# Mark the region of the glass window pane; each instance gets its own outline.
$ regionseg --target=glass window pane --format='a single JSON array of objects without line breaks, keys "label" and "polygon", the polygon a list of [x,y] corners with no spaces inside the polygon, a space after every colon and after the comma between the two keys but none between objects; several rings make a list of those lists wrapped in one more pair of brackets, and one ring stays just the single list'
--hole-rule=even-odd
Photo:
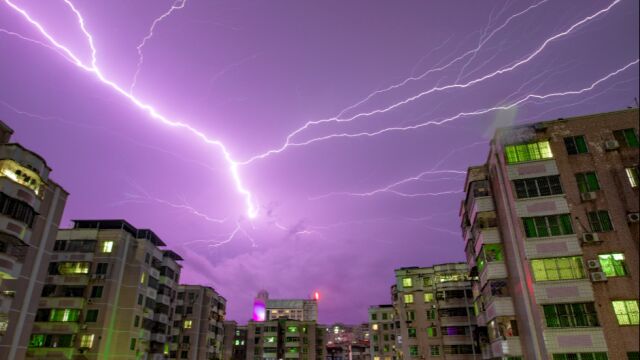
[{"label": "glass window pane", "polygon": [[602,231],[612,231],[613,229],[608,212],[609,211],[600,211],[599,210],[598,215],[602,229]]},{"label": "glass window pane", "polygon": [[599,183],[595,172],[590,172],[585,174],[588,187],[588,191],[596,191],[600,189]]},{"label": "glass window pane", "polygon": [[568,137],[564,138],[564,141],[567,152],[570,155],[577,154],[578,151],[573,137]]},{"label": "glass window pane", "polygon": [[578,154],[579,153],[587,153],[588,151],[587,145],[585,140],[584,136],[578,136],[574,138]]}]

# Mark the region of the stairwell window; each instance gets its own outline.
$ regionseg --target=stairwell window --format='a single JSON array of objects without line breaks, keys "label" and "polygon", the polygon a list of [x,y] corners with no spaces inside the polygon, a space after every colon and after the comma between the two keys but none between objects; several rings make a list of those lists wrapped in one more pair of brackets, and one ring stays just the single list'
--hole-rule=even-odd
[{"label": "stairwell window", "polygon": [[639,311],[638,300],[620,300],[618,301],[612,301],[613,308],[617,318],[619,325],[640,325],[640,316]]},{"label": "stairwell window", "polygon": [[572,257],[563,257],[539,259],[532,259],[531,264],[535,281],[547,281],[568,280],[585,278],[585,273],[583,267],[581,256],[574,256]]},{"label": "stairwell window", "polygon": [[624,254],[620,253],[612,253],[610,254],[601,254],[598,256],[599,260],[602,270],[606,275],[608,277],[615,277],[626,276],[628,273],[626,267]]},{"label": "stairwell window", "polygon": [[564,140],[565,146],[568,154],[571,155],[586,153],[588,153],[587,143],[584,136],[580,135],[580,136],[565,137]]},{"label": "stairwell window", "polygon": [[591,227],[592,232],[606,232],[613,231],[613,227],[608,211],[604,210],[600,210],[598,211],[594,211],[588,213],[589,222]]},{"label": "stairwell window", "polygon": [[559,215],[553,215],[537,217],[528,217],[522,218],[525,230],[526,236],[531,238],[566,235],[574,233],[570,217],[570,214],[563,214]]},{"label": "stairwell window", "polygon": [[550,146],[549,141],[546,140],[537,142],[525,144],[509,145],[505,147],[505,155],[508,164],[513,164],[554,158]]}]

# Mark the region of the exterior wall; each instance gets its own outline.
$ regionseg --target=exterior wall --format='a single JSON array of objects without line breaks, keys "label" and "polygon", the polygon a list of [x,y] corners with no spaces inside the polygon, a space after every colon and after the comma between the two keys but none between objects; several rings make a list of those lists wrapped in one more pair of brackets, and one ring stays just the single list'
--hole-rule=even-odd
[{"label": "exterior wall", "polygon": [[247,326],[240,326],[234,321],[224,321],[223,353],[222,360],[246,360]]},{"label": "exterior wall", "polygon": [[326,329],[314,321],[302,321],[280,318],[280,319],[261,322],[250,321],[247,326],[246,351],[246,360],[262,360],[289,359],[312,360],[321,360],[326,358],[325,337]]},{"label": "exterior wall", "polygon": [[31,225],[8,215],[0,214],[0,241],[3,245],[0,254],[0,359],[16,359],[25,357],[32,324],[38,305],[38,298],[43,286],[48,261],[67,197],[67,192],[49,178],[50,169],[41,157],[17,144],[8,144],[13,131],[0,121],[0,160],[12,161],[23,169],[34,172],[41,182],[37,192],[3,172],[0,176],[0,194],[21,202],[37,213]]},{"label": "exterior wall", "polygon": [[369,308],[369,330],[370,334],[369,339],[371,356],[373,360],[396,360],[396,344],[395,311],[392,305],[383,305],[373,306]]},{"label": "exterior wall", "polygon": [[318,317],[318,305],[316,300],[298,299],[266,299],[266,320],[274,320],[280,318],[286,318],[303,321],[317,321]]}]

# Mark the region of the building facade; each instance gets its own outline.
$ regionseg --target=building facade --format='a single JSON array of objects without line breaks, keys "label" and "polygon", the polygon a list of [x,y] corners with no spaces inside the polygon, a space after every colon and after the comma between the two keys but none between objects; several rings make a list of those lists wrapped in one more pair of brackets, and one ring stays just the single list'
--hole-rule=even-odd
[{"label": "building facade", "polygon": [[480,359],[479,348],[475,345],[475,318],[472,312],[473,300],[467,263],[450,263],[426,267],[409,267],[395,270],[396,283],[392,290],[392,295],[395,317],[397,357],[401,359]]},{"label": "building facade", "polygon": [[268,320],[264,322],[260,322],[250,321],[247,326],[246,351],[246,360],[269,360],[284,359],[317,360],[325,359],[326,355],[325,340],[325,327],[319,325],[314,321],[302,321],[284,318],[281,317],[275,320]]},{"label": "building facade", "polygon": [[638,109],[621,111],[550,121],[498,130],[492,142],[486,164],[469,169],[465,187],[467,195],[461,209],[462,224],[467,260],[474,278],[474,294],[483,358],[568,359],[637,359],[640,335],[638,328],[639,268]]},{"label": "building facade", "polygon": [[395,311],[393,305],[388,304],[373,306],[368,308],[369,328],[369,334],[370,352],[372,360],[396,360],[396,344]]},{"label": "building facade", "polygon": [[238,325],[236,321],[225,321],[223,325],[224,326],[223,349],[223,360],[246,360],[246,354],[247,326]]},{"label": "building facade", "polygon": [[318,317],[318,305],[316,299],[267,299],[266,304],[266,320],[274,320],[280,318],[286,318],[303,321],[317,321]]},{"label": "building facade", "polygon": [[171,344],[170,358],[198,360],[220,360],[223,356],[224,319],[226,306],[226,299],[221,296],[212,288],[198,285],[179,285],[173,325],[174,333],[173,344]]},{"label": "building facade", "polygon": [[13,131],[0,120],[0,359],[23,359],[27,349],[32,324],[36,315],[39,295],[42,290],[50,255],[68,194],[67,192],[49,178],[50,169],[42,157],[18,144],[9,142]]},{"label": "building facade", "polygon": [[78,357],[85,359],[163,359],[168,356],[173,310],[181,267],[177,261],[183,260],[172,251],[160,249],[165,245],[150,229],[137,229],[124,220],[76,220],[72,229],[61,229],[58,233],[50,261],[46,264],[47,276],[40,298],[32,329],[26,358],[55,357],[65,359],[74,359]]}]

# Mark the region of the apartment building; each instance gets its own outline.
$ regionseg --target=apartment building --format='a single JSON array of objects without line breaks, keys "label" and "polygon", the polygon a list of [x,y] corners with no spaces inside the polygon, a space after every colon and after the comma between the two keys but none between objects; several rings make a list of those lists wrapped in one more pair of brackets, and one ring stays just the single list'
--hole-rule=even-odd
[{"label": "apartment building", "polygon": [[226,306],[226,299],[218,294],[215,290],[210,287],[198,285],[179,285],[173,323],[173,342],[170,346],[170,358],[201,360],[220,360],[223,356],[224,319]]},{"label": "apartment building", "polygon": [[392,288],[392,295],[395,317],[397,352],[398,358],[443,359],[480,359],[479,348],[474,345],[475,319],[472,313],[473,299],[467,263],[449,263],[425,267],[406,267],[395,270],[396,284]]},{"label": "apartment building", "polygon": [[334,360],[341,360],[345,359],[356,360],[371,360],[371,355],[369,349],[369,335],[368,324],[351,325],[340,323],[336,323],[326,328],[326,335],[327,359]]},{"label": "apartment building", "polygon": [[465,186],[466,198],[460,210],[467,258],[474,279],[473,292],[483,359],[506,359],[638,359],[640,333],[638,328],[639,268],[638,123],[638,108],[620,111],[549,121],[497,130],[491,144],[486,164],[469,168]]},{"label": "apartment building", "polygon": [[313,321],[301,321],[281,317],[275,320],[269,320],[262,322],[250,321],[247,326],[246,351],[246,360],[265,360],[288,359],[311,360],[322,360],[326,358],[325,337],[326,328]]},{"label": "apartment building", "polygon": [[75,220],[72,228],[59,230],[49,263],[45,266],[47,274],[35,317],[26,358],[97,359],[165,359],[169,352],[169,336],[172,332],[173,303],[176,297],[182,257],[172,251],[161,249],[166,244],[149,229],[137,229],[125,220]]},{"label": "apartment building", "polygon": [[303,321],[317,321],[318,317],[318,305],[316,299],[268,299],[266,303],[266,320],[274,320],[280,318],[286,318]]},{"label": "apartment building", "polygon": [[10,142],[13,131],[0,120],[0,359],[23,359],[26,353],[31,328],[38,306],[38,296],[42,290],[50,254],[66,201],[68,193],[49,177],[51,170],[42,157],[18,144]]},{"label": "apartment building", "polygon": [[389,304],[370,306],[368,310],[369,326],[369,334],[370,352],[372,360],[396,360],[396,344],[395,311],[393,305]]},{"label": "apartment building", "polygon": [[247,326],[238,325],[236,321],[224,321],[223,328],[224,326],[223,349],[223,360],[246,360],[246,354]]}]

